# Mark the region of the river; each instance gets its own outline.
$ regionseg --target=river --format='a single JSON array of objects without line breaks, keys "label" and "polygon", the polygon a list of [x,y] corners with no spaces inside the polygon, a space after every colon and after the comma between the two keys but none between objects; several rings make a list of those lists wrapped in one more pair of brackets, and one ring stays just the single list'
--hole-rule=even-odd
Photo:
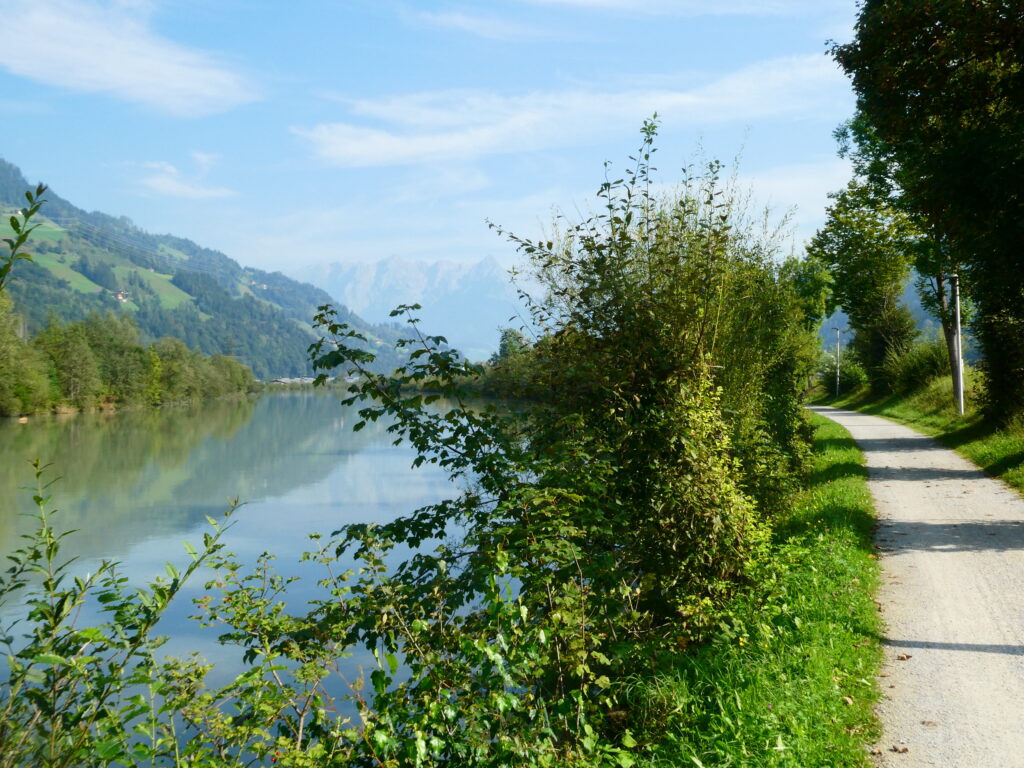
[{"label": "river", "polygon": [[[102,558],[116,560],[132,583],[141,585],[162,572],[167,561],[181,568],[188,562],[184,541],[198,546],[209,527],[206,517],[220,518],[235,496],[243,502],[225,539],[227,548],[249,564],[266,550],[277,555],[276,567],[281,574],[303,578],[289,590],[289,599],[299,602],[313,593],[316,574],[297,560],[310,547],[309,533],[327,533],[353,522],[382,522],[454,493],[444,473],[430,466],[412,469],[413,449],[395,445],[380,421],[354,434],[350,425],[359,420],[354,409],[339,405],[337,393],[303,392],[268,395],[261,398],[209,402],[187,407],[31,418],[26,424],[4,419],[0,428],[0,555],[19,547],[20,536],[32,528],[32,513],[33,458],[51,465],[46,478],[59,478],[49,490],[56,528],[78,530],[65,540],[63,555],[77,557],[76,573],[91,572]],[[187,617],[193,612],[191,598],[203,594],[203,579],[195,580],[161,622],[158,632],[169,636],[166,652],[183,656],[195,651],[217,665],[213,681],[224,681],[242,669],[236,651],[219,647],[215,630],[203,629]],[[18,606],[4,606],[0,612],[4,624],[17,615]]]}]

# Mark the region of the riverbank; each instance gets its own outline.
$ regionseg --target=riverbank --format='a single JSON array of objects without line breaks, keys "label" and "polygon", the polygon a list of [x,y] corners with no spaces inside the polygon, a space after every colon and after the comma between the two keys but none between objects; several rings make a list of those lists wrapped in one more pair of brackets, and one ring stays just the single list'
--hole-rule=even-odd
[{"label": "riverbank", "polygon": [[150,411],[168,408],[184,408],[207,402],[257,399],[264,394],[290,391],[285,389],[272,390],[257,384],[246,391],[238,391],[225,394],[172,401],[153,404],[142,402],[101,402],[91,406],[79,407],[66,403],[60,403],[53,406],[48,410],[42,410],[21,414],[0,414],[0,421],[24,424],[40,418],[67,418],[89,414],[105,416],[127,412]]}]

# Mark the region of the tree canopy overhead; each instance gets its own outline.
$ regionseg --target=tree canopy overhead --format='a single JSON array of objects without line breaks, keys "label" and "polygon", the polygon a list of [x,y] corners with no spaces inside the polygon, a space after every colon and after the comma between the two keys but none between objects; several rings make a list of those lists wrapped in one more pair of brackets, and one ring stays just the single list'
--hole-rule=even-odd
[{"label": "tree canopy overhead", "polygon": [[1024,258],[1020,247],[1024,238],[1024,5],[1006,0],[864,0],[851,44],[833,46],[833,55],[852,78],[860,112],[894,167],[907,206],[919,213],[964,266],[978,310],[975,325],[983,349],[993,411],[1003,414],[1024,410]]}]

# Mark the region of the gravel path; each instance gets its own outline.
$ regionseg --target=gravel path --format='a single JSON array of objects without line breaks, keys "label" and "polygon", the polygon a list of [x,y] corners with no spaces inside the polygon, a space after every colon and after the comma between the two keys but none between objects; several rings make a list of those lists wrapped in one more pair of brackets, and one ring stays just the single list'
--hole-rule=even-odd
[{"label": "gravel path", "polygon": [[813,406],[814,411],[847,427],[866,456],[870,488],[880,517],[877,535],[883,582],[879,597],[885,621],[885,660],[880,685],[883,695],[878,711],[884,729],[876,759],[879,766],[906,768],[1024,768],[1024,499],[936,441],[887,420],[845,410]]}]

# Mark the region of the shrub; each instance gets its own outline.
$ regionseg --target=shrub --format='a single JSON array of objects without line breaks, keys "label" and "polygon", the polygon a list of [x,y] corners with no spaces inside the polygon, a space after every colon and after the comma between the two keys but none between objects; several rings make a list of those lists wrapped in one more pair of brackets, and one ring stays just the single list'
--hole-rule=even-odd
[{"label": "shrub", "polygon": [[906,348],[890,350],[886,357],[883,369],[885,377],[893,391],[903,393],[922,388],[935,378],[941,376],[949,376],[951,371],[947,346],[942,338],[937,336],[930,339],[919,341]]},{"label": "shrub", "polygon": [[[869,381],[867,372],[854,353],[848,348],[841,357],[839,376],[839,394],[853,392],[866,386]],[[836,360],[835,355],[823,354],[819,359],[817,369],[817,379],[826,392],[832,395],[836,395]]]}]

